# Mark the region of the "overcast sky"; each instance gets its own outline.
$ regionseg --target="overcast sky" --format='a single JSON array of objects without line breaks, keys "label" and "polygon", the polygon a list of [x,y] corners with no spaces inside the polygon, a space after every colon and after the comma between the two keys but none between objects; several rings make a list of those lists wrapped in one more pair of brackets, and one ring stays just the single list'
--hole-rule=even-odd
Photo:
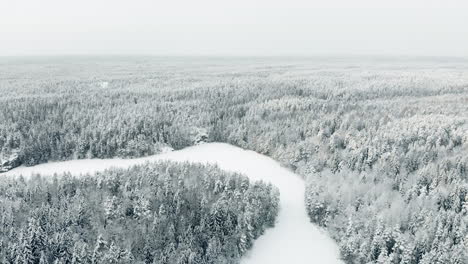
[{"label": "overcast sky", "polygon": [[0,0],[0,55],[124,54],[181,55],[392,55],[441,56],[468,56],[468,0],[327,0],[313,1],[287,0],[282,1],[268,0],[185,0],[135,0],[129,1],[111,0]]}]

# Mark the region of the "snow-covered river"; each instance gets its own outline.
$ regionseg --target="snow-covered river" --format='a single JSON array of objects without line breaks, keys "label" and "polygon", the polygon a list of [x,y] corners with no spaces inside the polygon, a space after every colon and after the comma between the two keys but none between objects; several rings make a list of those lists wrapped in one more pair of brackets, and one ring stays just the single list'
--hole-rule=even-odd
[{"label": "snow-covered river", "polygon": [[243,259],[242,264],[259,264],[290,263],[294,264],[309,263],[318,263],[322,264],[333,263],[341,263],[337,246],[325,233],[310,222],[305,210],[304,197],[305,188],[303,180],[297,175],[287,169],[280,166],[276,161],[252,151],[247,151],[224,143],[211,143],[190,147],[182,150],[136,159],[106,159],[76,160],[43,164],[31,167],[19,167],[1,175],[21,175],[28,176],[32,173],[48,174],[70,172],[76,175],[98,171],[111,167],[126,167],[148,161],[164,160],[198,162],[204,163],[217,164],[221,169],[243,173],[253,180],[261,180],[272,183],[280,189],[280,203],[281,207],[276,226],[267,230],[260,238],[256,240],[253,247]]}]

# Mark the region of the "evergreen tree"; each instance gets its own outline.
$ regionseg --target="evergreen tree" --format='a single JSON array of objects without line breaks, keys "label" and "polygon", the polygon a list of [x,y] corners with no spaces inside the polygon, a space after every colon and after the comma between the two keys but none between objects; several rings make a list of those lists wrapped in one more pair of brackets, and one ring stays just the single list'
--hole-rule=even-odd
[{"label": "evergreen tree", "polygon": [[93,252],[91,258],[91,263],[95,264],[100,263],[102,262],[104,255],[107,250],[107,242],[103,239],[102,235],[99,234],[97,238]]}]

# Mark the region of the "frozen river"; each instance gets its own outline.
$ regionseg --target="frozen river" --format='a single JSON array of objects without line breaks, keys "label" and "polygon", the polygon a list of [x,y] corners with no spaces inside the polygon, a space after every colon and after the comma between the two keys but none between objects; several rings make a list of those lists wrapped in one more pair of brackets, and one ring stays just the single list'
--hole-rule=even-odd
[{"label": "frozen river", "polygon": [[326,233],[310,222],[305,210],[304,197],[305,186],[301,178],[272,159],[252,151],[247,151],[231,145],[222,143],[210,143],[190,147],[182,150],[136,159],[99,159],[77,160],[48,163],[30,167],[19,167],[4,174],[7,175],[20,175],[28,176],[32,173],[39,173],[43,175],[57,173],[70,172],[75,175],[100,171],[112,167],[125,167],[150,161],[162,160],[183,161],[217,164],[221,169],[245,174],[252,180],[262,180],[266,182],[270,182],[280,189],[280,210],[275,227],[269,229],[259,238],[255,242],[253,247],[241,261],[245,264],[260,264],[289,263],[293,264],[312,263],[326,264],[331,263],[342,263],[339,259],[339,253],[336,243],[328,237]]}]

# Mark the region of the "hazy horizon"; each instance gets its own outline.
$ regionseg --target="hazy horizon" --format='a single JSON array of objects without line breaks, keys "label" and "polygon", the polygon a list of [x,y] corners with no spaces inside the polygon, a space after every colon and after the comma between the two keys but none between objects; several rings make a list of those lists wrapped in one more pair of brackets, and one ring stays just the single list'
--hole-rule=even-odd
[{"label": "hazy horizon", "polygon": [[321,1],[271,1],[261,0],[253,2],[245,0],[230,3],[208,0],[194,2],[182,0],[167,2],[141,0],[132,2],[103,0],[98,2],[87,0],[71,3],[55,0],[36,1],[20,0],[0,5],[0,34],[4,40],[0,44],[0,56],[106,56],[110,55],[139,56],[202,56],[243,57],[258,56],[262,57],[343,56],[461,57],[468,57],[468,3],[457,0],[416,0],[409,3],[399,0],[388,3],[366,0],[349,2],[343,0]]}]

